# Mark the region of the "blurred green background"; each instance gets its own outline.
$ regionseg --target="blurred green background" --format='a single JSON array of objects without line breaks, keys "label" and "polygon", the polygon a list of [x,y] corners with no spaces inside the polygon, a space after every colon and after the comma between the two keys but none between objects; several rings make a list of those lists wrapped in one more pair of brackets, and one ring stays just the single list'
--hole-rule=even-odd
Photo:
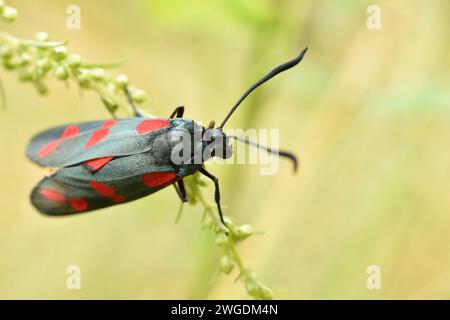
[{"label": "blurred green background", "polygon": [[[449,1],[375,1],[381,9],[382,30],[367,30],[367,8],[373,1],[340,0],[306,1],[285,0],[159,1],[80,1],[11,1],[21,15],[14,24],[3,29],[17,36],[30,39],[38,31],[48,31],[54,40],[69,40],[68,49],[91,61],[129,60],[122,69],[134,84],[148,92],[147,112],[167,117],[176,105],[185,104],[187,117],[201,121],[220,120],[247,86],[277,64],[295,56],[306,44],[311,48],[302,64],[257,91],[233,117],[228,128],[280,128],[280,145],[301,156],[301,173],[293,177],[290,164],[282,161],[279,175],[261,177],[258,165],[208,166],[221,180],[223,201],[228,215],[268,232],[245,241],[240,248],[243,258],[279,298],[293,299],[384,298],[448,298],[450,294],[450,170],[450,152],[446,143],[450,138],[450,89]],[[0,110],[0,298],[135,298],[139,299],[194,298],[202,299],[247,298],[244,288],[233,281],[237,274],[215,277],[220,253],[211,234],[200,230],[202,207],[187,207],[178,226],[173,224],[179,204],[172,187],[136,202],[85,215],[56,219],[40,215],[29,205],[29,192],[45,172],[26,159],[24,154],[29,138],[38,131],[60,124],[110,117],[94,93],[79,94],[74,85],[69,91],[58,81],[51,82],[50,95],[41,98],[30,85],[17,82],[15,74],[0,71],[7,94],[7,110]],[[78,292],[66,289],[66,267],[73,264],[81,266],[82,288]],[[66,7],[72,3],[81,7],[81,30],[66,29]],[[368,290],[366,268],[373,264],[381,266],[382,290]],[[207,191],[212,201],[212,186]]]}]

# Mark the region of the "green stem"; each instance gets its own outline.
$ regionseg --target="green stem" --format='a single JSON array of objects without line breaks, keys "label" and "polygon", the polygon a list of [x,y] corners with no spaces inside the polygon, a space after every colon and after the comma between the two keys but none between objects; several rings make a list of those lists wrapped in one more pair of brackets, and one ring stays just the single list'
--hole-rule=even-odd
[{"label": "green stem", "polygon": [[124,61],[120,61],[103,63],[97,63],[99,62],[93,63],[85,62],[80,65],[81,68],[90,69],[97,68],[101,68],[105,69],[114,68],[120,67],[128,63],[125,60]]},{"label": "green stem", "polygon": [[55,42],[41,41],[29,40],[25,40],[19,39],[15,37],[0,31],[0,37],[1,37],[8,42],[15,46],[25,46],[43,48],[52,48],[66,45],[68,41]]},{"label": "green stem", "polygon": [[187,179],[186,184],[190,190],[190,196],[194,198],[194,202],[198,201],[204,207],[204,211],[208,214],[212,222],[212,229],[215,233],[217,237],[221,237],[226,236],[226,242],[223,247],[224,255],[229,257],[237,266],[239,273],[237,280],[242,280],[245,284],[248,293],[253,297],[259,299],[272,299],[273,297],[272,290],[257,280],[255,274],[247,267],[238,251],[237,246],[242,239],[238,233],[239,227],[234,225],[226,216],[225,218],[229,228],[225,230],[219,217],[215,209],[205,198],[199,186],[201,185],[197,174]]}]

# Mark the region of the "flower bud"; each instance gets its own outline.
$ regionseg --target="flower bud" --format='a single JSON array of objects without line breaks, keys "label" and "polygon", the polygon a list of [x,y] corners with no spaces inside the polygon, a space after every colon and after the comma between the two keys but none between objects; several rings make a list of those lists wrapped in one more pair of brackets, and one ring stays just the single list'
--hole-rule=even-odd
[{"label": "flower bud", "polygon": [[14,21],[17,17],[18,13],[16,9],[9,6],[4,6],[2,12],[2,17],[6,20],[10,22]]},{"label": "flower bud", "polygon": [[35,39],[39,41],[44,42],[49,40],[49,35],[45,32],[39,32],[35,34]]},{"label": "flower bud", "polygon": [[270,300],[274,298],[274,296],[273,292],[270,288],[263,286],[261,286],[259,292],[259,297],[264,300]]},{"label": "flower bud", "polygon": [[46,84],[40,81],[36,82],[35,81],[35,86],[39,94],[44,95],[48,93],[48,88]]},{"label": "flower bud", "polygon": [[90,75],[91,75],[93,79],[98,80],[104,79],[105,73],[104,69],[100,68],[93,68],[95,69],[90,70]]},{"label": "flower bud", "polygon": [[216,241],[216,243],[219,247],[223,247],[227,245],[228,241],[228,238],[224,233],[220,233],[216,238],[215,243]]},{"label": "flower bud", "polygon": [[29,81],[33,79],[33,73],[26,69],[22,68],[19,70],[18,71],[18,80],[21,81]]},{"label": "flower bud", "polygon": [[232,259],[227,255],[226,255],[224,256],[223,256],[220,262],[220,267],[223,273],[224,272],[225,274],[229,274],[232,270],[234,266],[234,263]]},{"label": "flower bud", "polygon": [[20,54],[20,61],[21,66],[25,66],[29,64],[30,63],[32,59],[31,55],[25,52]]},{"label": "flower bud", "polygon": [[67,57],[67,51],[66,47],[62,46],[58,46],[58,47],[53,48],[52,53],[56,60],[61,60]]},{"label": "flower bud", "polygon": [[42,73],[46,73],[47,72],[51,69],[52,65],[50,60],[43,58],[45,59],[39,59],[36,64],[38,68]]},{"label": "flower bud", "polygon": [[10,58],[12,56],[13,52],[12,48],[10,46],[6,45],[2,45],[0,48],[0,56],[3,58]]},{"label": "flower bud", "polygon": [[10,58],[6,58],[3,60],[3,64],[5,68],[9,70],[13,70],[14,69],[20,65],[20,59],[17,57],[12,57]]},{"label": "flower bud", "polygon": [[88,73],[86,72],[81,72],[77,77],[79,83],[81,87],[85,88],[89,87],[90,83],[91,83],[91,79]]},{"label": "flower bud", "polygon": [[69,73],[66,67],[59,65],[61,66],[57,66],[57,68],[55,70],[55,75],[57,79],[62,80],[66,80],[68,78],[69,74]]},{"label": "flower bud", "polygon": [[119,88],[124,89],[128,86],[129,82],[128,78],[125,74],[121,74],[117,76],[115,80],[116,83]]},{"label": "flower bud", "polygon": [[114,83],[110,82],[109,81],[106,85],[106,87],[107,91],[113,94],[115,94],[117,91],[116,85]]},{"label": "flower bud", "polygon": [[246,224],[237,228],[236,231],[235,235],[238,240],[243,240],[249,237],[249,236],[253,234],[253,229],[251,225]]},{"label": "flower bud", "polygon": [[258,284],[253,281],[249,282],[248,281],[245,285],[246,290],[250,296],[255,297],[257,297],[259,294],[259,288]]},{"label": "flower bud", "polygon": [[67,63],[69,67],[76,68],[80,66],[81,64],[81,57],[79,55],[75,54],[70,54],[67,59]]},{"label": "flower bud", "polygon": [[140,89],[137,89],[133,91],[131,95],[133,100],[137,103],[139,103],[139,104],[145,101],[146,97],[146,92]]}]

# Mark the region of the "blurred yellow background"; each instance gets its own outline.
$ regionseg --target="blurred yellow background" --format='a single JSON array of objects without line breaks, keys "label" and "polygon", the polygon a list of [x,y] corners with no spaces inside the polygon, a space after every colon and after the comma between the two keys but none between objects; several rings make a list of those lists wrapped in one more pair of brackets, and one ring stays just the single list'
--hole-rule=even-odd
[{"label": "blurred yellow background", "polygon": [[[450,294],[450,153],[445,142],[450,140],[450,47],[448,39],[450,5],[448,1],[414,2],[404,0],[376,2],[381,10],[381,30],[368,30],[366,9],[373,1],[298,1],[294,0],[150,1],[76,1],[81,9],[81,30],[66,29],[67,8],[73,1],[49,0],[9,2],[20,11],[18,21],[2,29],[22,38],[32,38],[37,31],[48,31],[53,40],[69,40],[68,49],[90,61],[129,60],[120,70],[136,85],[148,92],[147,112],[167,117],[177,105],[185,104],[187,117],[207,123],[211,118],[220,121],[245,88],[272,67],[295,56],[306,44],[311,48],[301,65],[270,82],[249,98],[228,124],[229,128],[280,128],[280,146],[300,155],[301,172],[293,177],[289,163],[282,161],[279,175],[261,177],[258,165],[208,166],[221,180],[222,195],[228,216],[268,232],[245,241],[240,248],[243,258],[267,285],[274,289],[277,298],[294,299],[449,298]],[[172,224],[180,204],[172,187],[135,202],[84,215],[55,219],[40,215],[30,206],[29,193],[45,172],[25,158],[25,148],[32,134],[51,126],[110,117],[95,93],[87,92],[81,98],[74,84],[68,91],[61,82],[52,81],[49,95],[41,98],[30,85],[17,82],[15,74],[0,70],[7,95],[7,110],[0,110],[0,298],[78,298],[197,299],[248,298],[243,287],[233,281],[237,274],[215,277],[220,253],[210,232],[200,230],[202,207],[186,207],[179,225]],[[69,291],[66,287],[66,267],[73,264],[81,266],[82,290]],[[382,273],[382,290],[367,290],[367,266],[379,265]],[[212,185],[207,193],[212,198]]]}]

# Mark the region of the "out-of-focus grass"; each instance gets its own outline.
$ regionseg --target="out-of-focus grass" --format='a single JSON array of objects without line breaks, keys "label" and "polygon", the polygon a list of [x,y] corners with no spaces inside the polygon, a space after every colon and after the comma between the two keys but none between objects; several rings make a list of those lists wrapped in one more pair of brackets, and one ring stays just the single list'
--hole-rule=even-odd
[{"label": "out-of-focus grass", "polygon": [[[185,104],[188,117],[206,122],[212,119],[220,120],[235,100],[250,83],[276,64],[292,57],[307,44],[311,49],[302,64],[262,88],[246,102],[229,123],[230,127],[281,128],[281,146],[299,153],[302,164],[300,174],[292,177],[289,164],[282,162],[279,175],[260,177],[257,165],[209,166],[221,179],[223,199],[229,215],[267,231],[265,235],[251,239],[241,247],[244,258],[282,298],[446,298],[450,293],[450,258],[446,246],[450,240],[449,153],[445,143],[450,137],[449,48],[447,33],[450,12],[446,0],[423,4],[406,1],[378,1],[382,14],[382,30],[370,31],[366,27],[368,1],[189,1],[139,1],[79,2],[82,12],[82,30],[65,30],[66,3],[54,0],[33,3],[14,1],[21,18],[8,30],[19,36],[30,37],[37,31],[49,31],[54,40],[70,40],[69,48],[91,61],[111,61],[126,58],[131,63],[123,69],[134,82],[149,93],[149,111],[166,117],[176,105]],[[52,219],[39,215],[29,204],[28,193],[44,172],[25,159],[24,151],[29,138],[37,131],[62,123],[96,119],[109,116],[96,97],[90,94],[80,98],[77,92],[55,82],[48,97],[42,99],[28,85],[17,83],[14,77],[2,70],[1,77],[6,87],[8,104],[0,118],[0,177],[0,298],[246,298],[244,290],[233,282],[233,275],[214,278],[219,252],[208,233],[200,230],[201,208],[186,208],[179,225],[171,224],[178,209],[178,199],[171,188],[140,201],[76,217]],[[82,274],[82,290],[74,292],[66,289],[66,267],[71,264],[80,265]],[[372,264],[380,265],[382,273],[382,291],[369,291],[366,287],[366,267]]]}]

